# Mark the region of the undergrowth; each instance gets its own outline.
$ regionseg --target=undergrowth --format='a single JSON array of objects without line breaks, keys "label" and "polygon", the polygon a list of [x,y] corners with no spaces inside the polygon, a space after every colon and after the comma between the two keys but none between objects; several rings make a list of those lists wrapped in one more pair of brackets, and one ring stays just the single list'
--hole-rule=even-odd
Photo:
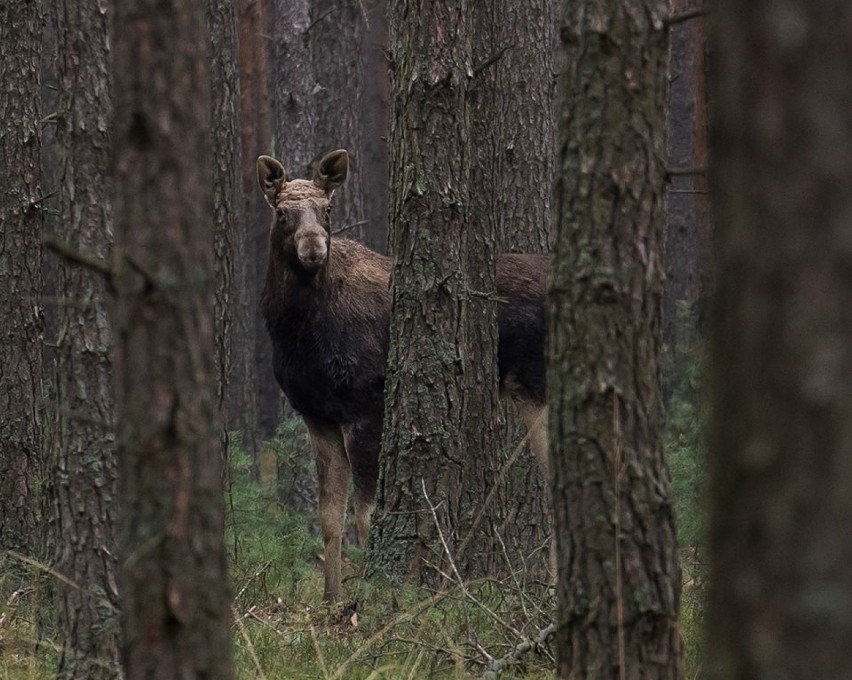
[{"label": "undergrowth", "polygon": [[[552,598],[535,601],[510,583],[484,579],[460,586],[452,584],[439,592],[411,587],[391,587],[377,579],[363,578],[364,551],[350,543],[344,550],[344,588],[349,598],[338,606],[322,605],[322,546],[317,532],[312,529],[314,511],[301,512],[279,507],[274,485],[251,482],[251,461],[241,451],[232,456],[232,508],[228,531],[234,598],[236,675],[241,678],[301,679],[351,678],[355,680],[374,680],[429,677],[457,680],[483,676],[489,657],[501,658],[526,638],[534,639],[552,618]],[[540,646],[504,677],[543,678],[552,674],[552,659],[546,645]]]},{"label": "undergrowth", "polygon": [[666,423],[664,435],[664,447],[672,478],[672,493],[675,507],[683,582],[681,602],[681,629],[683,641],[685,672],[686,680],[696,680],[702,677],[703,629],[707,580],[706,531],[707,520],[706,505],[706,473],[708,402],[706,392],[706,362],[701,344],[696,344],[681,363],[674,389],[666,405]]},{"label": "undergrowth", "polygon": [[[322,605],[322,546],[312,504],[296,504],[296,511],[280,501],[292,495],[293,489],[253,480],[253,463],[232,437],[231,470],[227,500],[227,546],[233,595],[233,631],[236,678],[279,680],[414,680],[418,678],[465,680],[484,677],[489,659],[503,659],[523,640],[534,640],[554,619],[553,591],[532,596],[513,581],[479,580],[465,585],[449,584],[439,592],[412,587],[394,587],[363,574],[364,552],[350,540],[344,551],[344,589],[349,599],[337,606]],[[701,644],[706,576],[704,562],[704,415],[702,407],[702,363],[698,357],[689,365],[667,405],[665,444],[671,469],[683,569],[682,625],[687,679],[701,678]],[[50,640],[50,629],[36,623],[52,619],[52,604],[45,585],[45,568],[7,556],[0,557],[0,680],[40,680],[54,677],[56,654]],[[301,478],[310,462],[298,422],[287,421],[276,440],[267,444],[280,460],[279,471],[296,465],[292,479]],[[538,645],[498,677],[535,679],[552,677],[552,651],[547,643]],[[300,481],[296,494],[311,495]]]}]

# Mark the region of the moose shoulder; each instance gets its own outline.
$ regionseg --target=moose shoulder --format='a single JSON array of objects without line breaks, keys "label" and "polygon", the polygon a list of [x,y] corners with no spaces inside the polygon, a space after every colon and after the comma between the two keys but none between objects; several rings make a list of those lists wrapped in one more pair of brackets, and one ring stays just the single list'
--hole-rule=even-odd
[{"label": "moose shoulder", "polygon": [[[384,403],[383,397],[390,313],[390,260],[349,239],[332,238],[328,214],[334,191],[347,179],[348,154],[340,149],[323,156],[313,180],[287,179],[284,167],[272,157],[260,156],[257,163],[259,185],[275,214],[270,233],[269,264],[260,306],[272,341],[274,375],[289,401],[306,422],[316,460],[319,485],[319,518],[325,546],[325,600],[339,598],[341,541],[350,477],[354,483],[355,518],[361,542],[366,541],[376,488]],[[497,293],[502,300],[498,312],[500,391],[512,399],[531,434],[532,446],[543,472],[547,471],[544,344],[545,340],[545,283],[549,265],[547,256],[512,254],[497,258]]]}]

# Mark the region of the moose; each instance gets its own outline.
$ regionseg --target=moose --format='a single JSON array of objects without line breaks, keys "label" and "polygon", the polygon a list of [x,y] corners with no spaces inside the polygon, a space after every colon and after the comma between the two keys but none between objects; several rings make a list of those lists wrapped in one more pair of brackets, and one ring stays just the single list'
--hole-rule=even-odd
[{"label": "moose", "polygon": [[[375,499],[383,418],[386,362],[389,342],[391,260],[350,239],[331,237],[330,208],[333,194],[347,179],[349,159],[346,150],[335,150],[321,158],[312,180],[288,179],[282,163],[266,155],[257,160],[258,182],[275,216],[270,230],[268,269],[260,305],[272,343],[274,376],[287,398],[306,424],[316,462],[319,495],[318,512],[324,543],[324,600],[333,602],[340,597],[341,545],[350,480],[354,482],[354,513],[359,541],[366,542]],[[545,284],[550,262],[546,256],[506,253],[497,259],[498,329],[498,358],[501,394],[511,399],[529,432],[531,445],[543,473],[547,474],[545,386]]]}]

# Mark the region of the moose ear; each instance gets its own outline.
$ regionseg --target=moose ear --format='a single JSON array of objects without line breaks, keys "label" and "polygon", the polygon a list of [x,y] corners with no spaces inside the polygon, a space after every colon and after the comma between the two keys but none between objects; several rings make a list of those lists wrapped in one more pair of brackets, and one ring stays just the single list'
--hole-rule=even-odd
[{"label": "moose ear", "polygon": [[329,153],[323,157],[318,166],[313,180],[316,185],[325,191],[329,195],[345,182],[348,172],[348,153],[344,150],[340,149]]},{"label": "moose ear", "polygon": [[257,161],[257,165],[258,181],[261,189],[268,203],[274,208],[277,195],[281,185],[283,184],[286,178],[286,173],[282,164],[273,158],[262,154]]}]

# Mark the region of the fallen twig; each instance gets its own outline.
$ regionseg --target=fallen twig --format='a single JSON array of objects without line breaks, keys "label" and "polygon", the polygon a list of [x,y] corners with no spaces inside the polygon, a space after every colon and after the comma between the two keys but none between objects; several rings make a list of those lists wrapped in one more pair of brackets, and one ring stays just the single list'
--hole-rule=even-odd
[{"label": "fallen twig", "polygon": [[487,680],[496,680],[499,673],[511,665],[517,664],[528,651],[537,649],[546,643],[555,633],[556,629],[555,624],[550,624],[539,632],[535,639],[527,639],[518,644],[507,654],[499,659],[490,658],[488,664],[488,668],[482,677]]}]

